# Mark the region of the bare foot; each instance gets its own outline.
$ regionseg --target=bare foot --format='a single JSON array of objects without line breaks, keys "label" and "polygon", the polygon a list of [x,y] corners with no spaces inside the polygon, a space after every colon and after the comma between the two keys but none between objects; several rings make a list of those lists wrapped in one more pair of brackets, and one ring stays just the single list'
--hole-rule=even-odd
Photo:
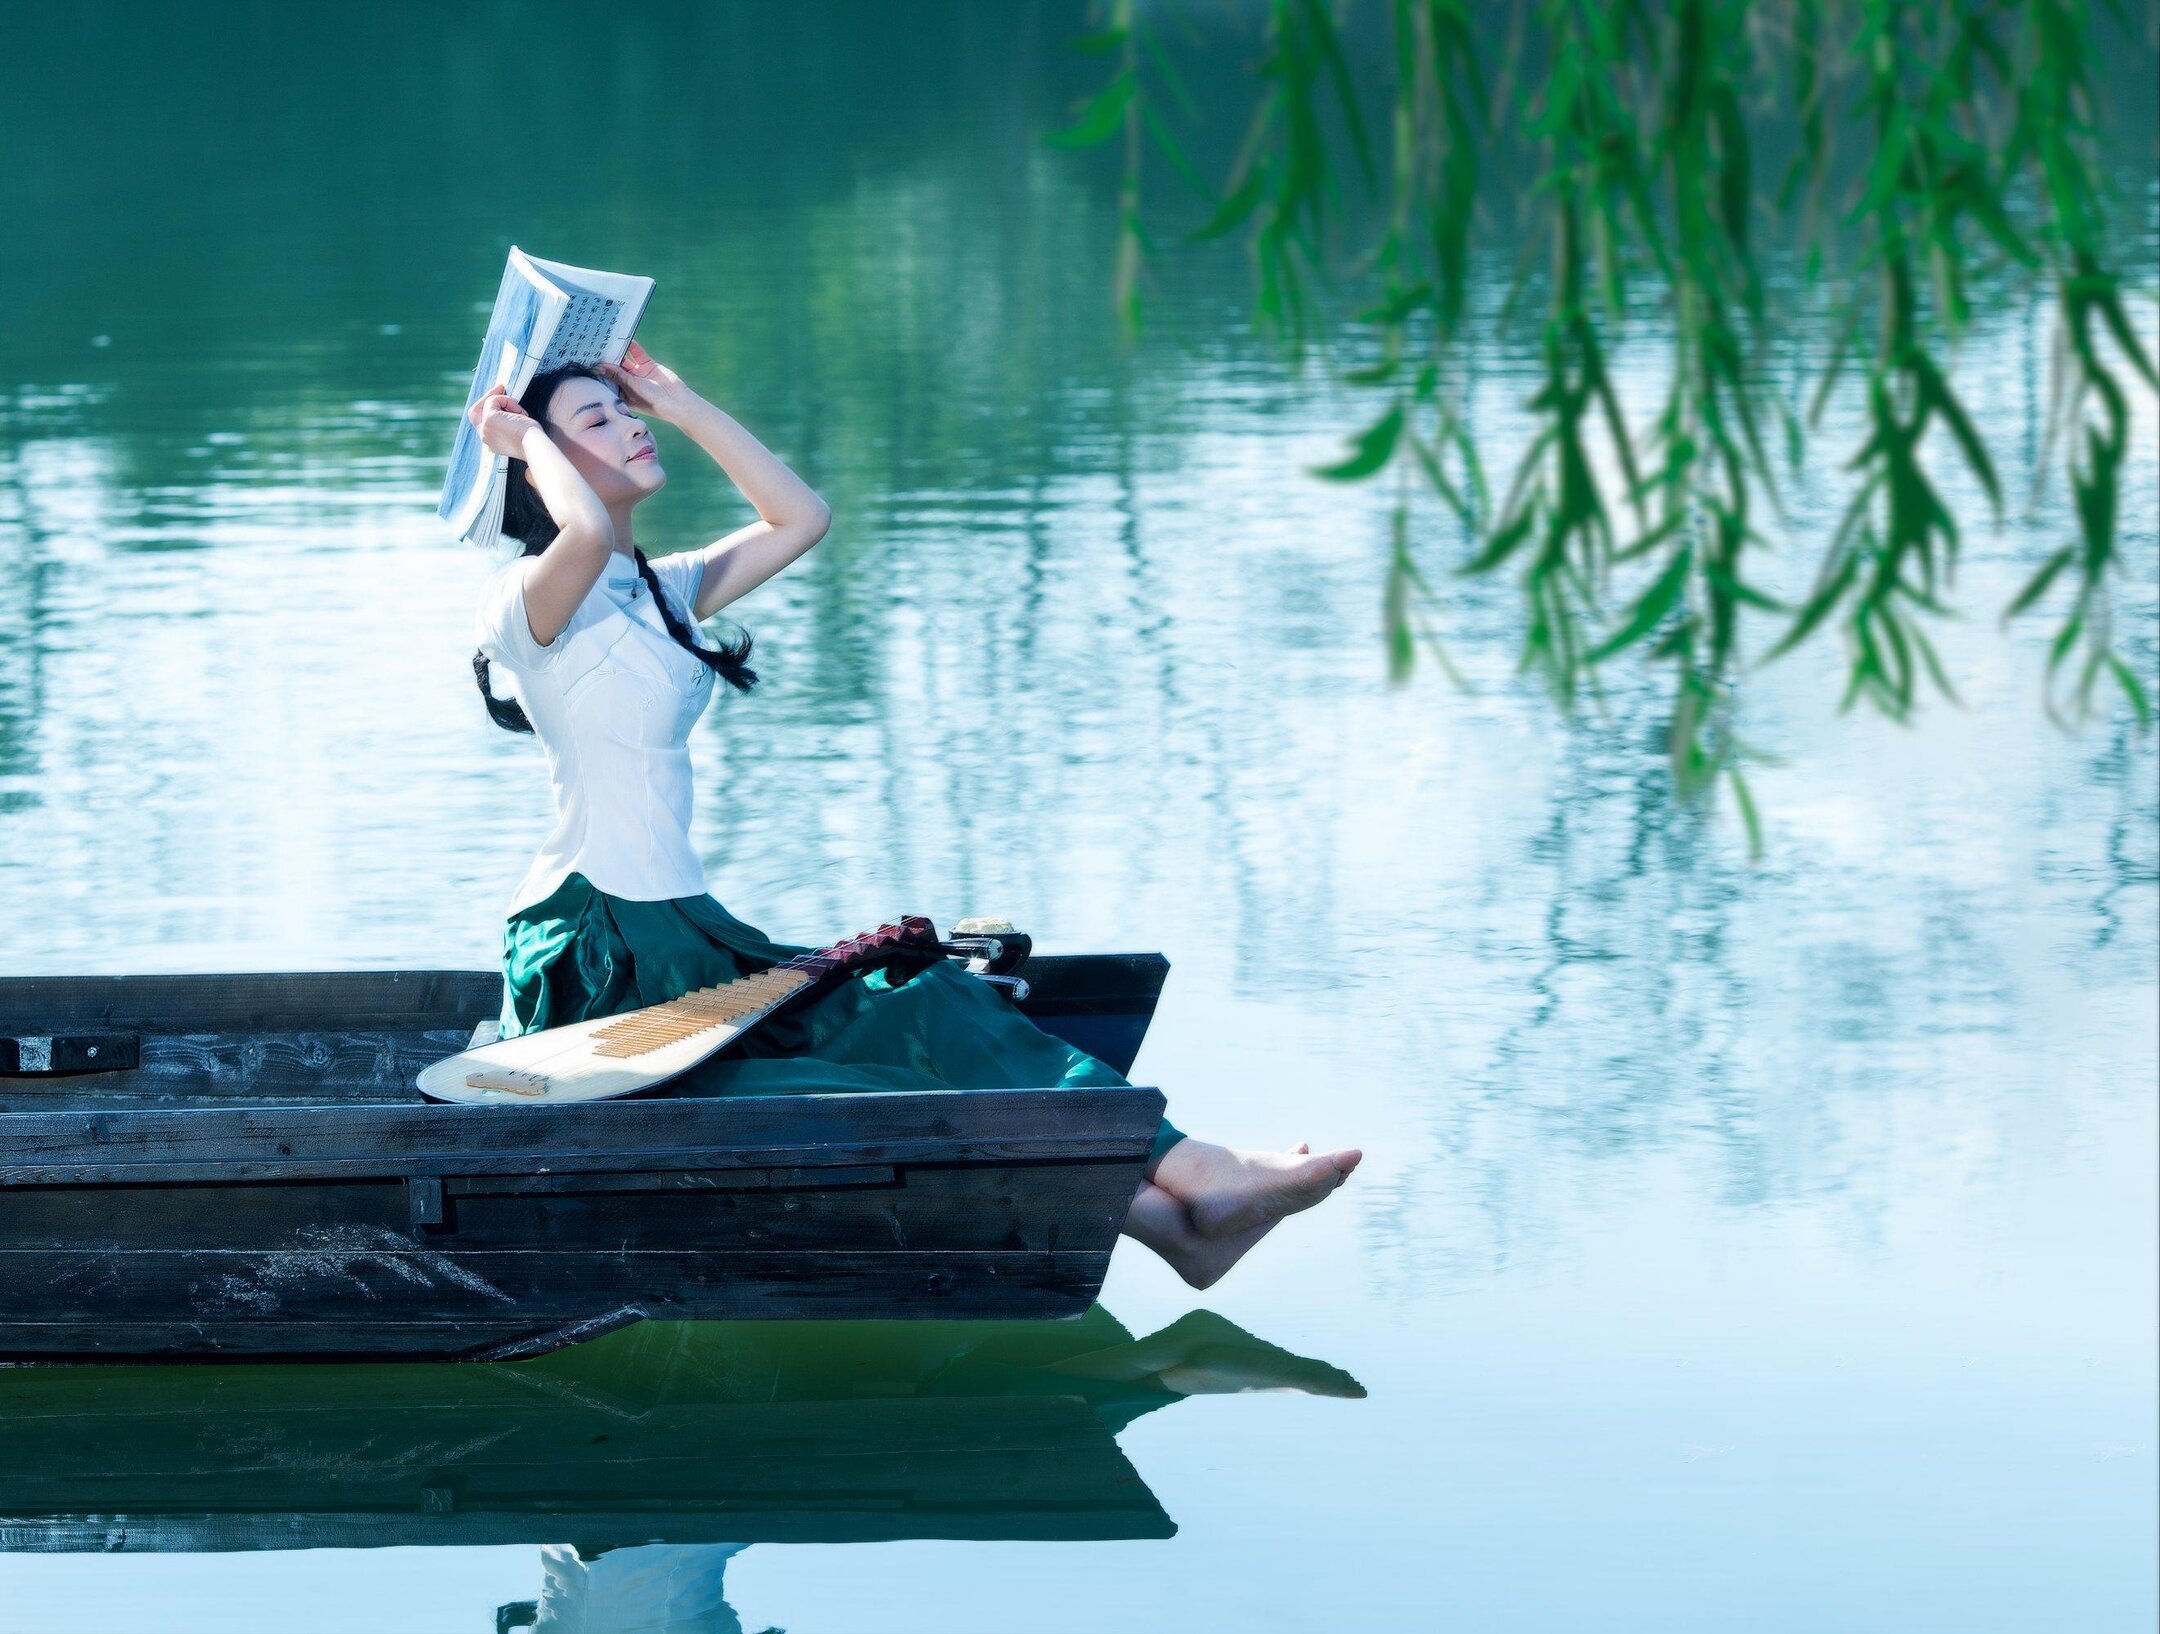
[{"label": "bare foot", "polygon": [[1271,1225],[1288,1215],[1313,1206],[1339,1187],[1363,1158],[1360,1149],[1346,1149],[1314,1155],[1301,1148],[1289,1153],[1238,1151],[1187,1138],[1171,1148],[1157,1164],[1152,1183],[1185,1204],[1193,1229],[1206,1238],[1233,1238],[1254,1227]]},{"label": "bare foot", "polygon": [[1168,1190],[1147,1183],[1137,1192],[1121,1230],[1152,1249],[1192,1287],[1202,1290],[1215,1284],[1275,1223],[1273,1219],[1234,1235],[1207,1237],[1195,1231],[1186,1206]]}]

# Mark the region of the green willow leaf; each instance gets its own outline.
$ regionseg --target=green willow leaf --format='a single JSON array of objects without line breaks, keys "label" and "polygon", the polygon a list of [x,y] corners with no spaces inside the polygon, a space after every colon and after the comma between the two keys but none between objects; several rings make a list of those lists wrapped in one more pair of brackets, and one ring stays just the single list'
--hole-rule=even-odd
[{"label": "green willow leaf", "polygon": [[1456,485],[1448,478],[1435,452],[1413,432],[1407,438],[1414,455],[1429,480],[1450,510],[1466,527],[1472,525],[1471,513]]},{"label": "green willow leaf", "polygon": [[1954,618],[1959,617],[1953,609],[1924,590],[1917,587],[1901,577],[1891,580],[1889,587],[1890,593],[1901,596],[1915,605],[1944,618]]},{"label": "green willow leaf", "polygon": [[1153,29],[1142,29],[1139,34],[1140,43],[1156,66],[1164,84],[1168,87],[1178,106],[1188,120],[1198,120],[1201,116],[1201,110],[1182,76],[1165,50]]},{"label": "green willow leaf", "polygon": [[1860,309],[1857,301],[1849,304],[1844,325],[1834,343],[1806,415],[1806,423],[1812,429],[1819,425],[1821,414],[1835,385],[1841,376],[1852,351],[1860,320]]},{"label": "green willow leaf", "polygon": [[1692,620],[1682,620],[1647,650],[1648,657],[1653,660],[1672,658],[1684,659],[1690,646],[1692,631]]},{"label": "green willow leaf", "polygon": [[1727,765],[1726,773],[1748,836],[1751,860],[1759,861],[1764,853],[1762,823],[1746,779],[1737,765]]},{"label": "green willow leaf", "polygon": [[1788,604],[1749,584],[1721,562],[1712,559],[1705,561],[1705,578],[1715,589],[1729,599],[1769,612],[1789,614],[1792,610]]},{"label": "green willow leaf", "polygon": [[1170,163],[1173,171],[1196,196],[1213,201],[1213,189],[1182,149],[1166,123],[1150,104],[1143,102],[1141,111],[1143,121],[1155,145]]},{"label": "green willow leaf", "polygon": [[1491,495],[1481,458],[1467,427],[1459,422],[1451,420],[1447,429],[1446,440],[1452,441],[1469,476],[1469,494],[1476,516],[1492,515]]},{"label": "green willow leaf", "polygon": [[2089,717],[2091,710],[2091,695],[2108,653],[2106,649],[2096,647],[2090,654],[2081,674],[2076,695],[2077,709],[2080,717]]},{"label": "green willow leaf", "polygon": [[1390,571],[1385,585],[1383,612],[1390,684],[1399,686],[1408,680],[1413,671],[1416,651],[1409,606],[1410,576],[1407,571],[1407,506],[1396,505],[1391,519],[1392,551]]},{"label": "green willow leaf", "polygon": [[2076,507],[2089,554],[2103,555],[2114,536],[2116,507],[2118,496],[2117,467],[2121,457],[2116,444],[2103,438],[2096,429],[2088,428],[2091,432],[2088,451],[2090,478],[2074,483]]},{"label": "green willow leaf", "polygon": [[1591,356],[1592,386],[1603,411],[1611,440],[1618,455],[1624,480],[1630,491],[1640,491],[1641,477],[1621,406],[1600,358],[1593,352]]},{"label": "green willow leaf", "polygon": [[1499,566],[1529,538],[1535,521],[1535,510],[1527,507],[1493,534],[1483,550],[1454,571],[1459,577],[1483,574]]},{"label": "green willow leaf", "polygon": [[1673,559],[1637,601],[1624,624],[1613,634],[1585,654],[1587,663],[1601,662],[1649,633],[1680,603],[1693,559],[1692,547],[1684,545],[1675,554]]},{"label": "green willow leaf", "polygon": [[1398,402],[1370,427],[1354,439],[1353,453],[1335,465],[1307,467],[1310,474],[1334,481],[1355,481],[1370,476],[1386,464],[1392,455],[1405,423],[1405,413],[1402,404]]},{"label": "green willow leaf", "polygon": [[1399,325],[1419,309],[1431,305],[1434,293],[1432,283],[1427,279],[1391,292],[1386,299],[1357,313],[1358,322],[1389,326]]},{"label": "green willow leaf", "polygon": [[1121,127],[1125,113],[1137,90],[1137,75],[1129,68],[1120,73],[1084,107],[1071,125],[1044,135],[1045,145],[1071,149],[1097,145],[1115,135]]},{"label": "green willow leaf", "polygon": [[2132,670],[2112,652],[2106,654],[2107,664],[2131,705],[2140,727],[2151,727],[2154,719],[2152,709],[2144,688]]},{"label": "green willow leaf", "polygon": [[1684,512],[1676,510],[1662,521],[1649,529],[1629,545],[1614,553],[1612,560],[1615,564],[1626,562],[1647,554],[1681,527],[1687,519]]},{"label": "green willow leaf", "polygon": [[2146,355],[2136,335],[2113,284],[2096,303],[2108,327],[2123,351],[2148,384],[2160,386],[2160,375],[2156,375],[2154,364]]},{"label": "green willow leaf", "polygon": [[1799,617],[1785,635],[1757,661],[1757,668],[1767,664],[1804,641],[1840,601],[1856,575],[1861,564],[1862,553],[1855,551],[1847,554],[1837,571],[1804,605]]},{"label": "green willow leaf", "polygon": [[2084,600],[2082,598],[2051,644],[2047,666],[2048,673],[2052,674],[2071,650],[2084,627],[2086,614]]},{"label": "green willow leaf", "polygon": [[1387,355],[1373,363],[1342,371],[1339,377],[1344,383],[1355,385],[1378,385],[1392,379],[1399,371],[1402,359],[1396,355]]},{"label": "green willow leaf", "polygon": [[1882,649],[1873,636],[1868,615],[1864,610],[1850,625],[1859,649],[1859,657],[1854,666],[1854,676],[1862,681],[1864,692],[1875,699],[1877,706],[1894,720],[1904,721],[1906,716],[1901,704],[1901,691],[1894,683],[1884,660]]},{"label": "green willow leaf", "polygon": [[1892,685],[1900,715],[1910,712],[1915,700],[1915,670],[1912,647],[1904,628],[1905,622],[1895,611],[1892,605],[1884,602],[1876,610],[1876,617],[1882,629],[1892,664]]},{"label": "green willow leaf", "polygon": [[1370,186],[1376,182],[1377,172],[1362,110],[1348,65],[1343,55],[1335,26],[1321,0],[1302,0],[1311,28],[1336,89],[1337,97],[1366,181]]},{"label": "green willow leaf", "polygon": [[2002,507],[2002,494],[1992,462],[1975,428],[1944,378],[1925,354],[1915,352],[1912,363],[1924,400],[1940,413],[2000,515]]},{"label": "green willow leaf", "polygon": [[1085,54],[1104,54],[1118,49],[1128,37],[1129,29],[1119,26],[1113,26],[1076,37],[1070,42],[1072,49]]},{"label": "green willow leaf", "polygon": [[1955,706],[1965,708],[1964,702],[1948,678],[1933,644],[1916,622],[1910,630],[1911,639],[1918,650],[1928,672],[1941,694]]},{"label": "green willow leaf", "polygon": [[1752,194],[1748,137],[1737,94],[1730,84],[1720,87],[1714,101],[1714,118],[1723,160],[1719,175],[1720,208],[1728,234],[1743,255],[1746,250]]},{"label": "green willow leaf", "polygon": [[2050,587],[2055,579],[2075,558],[2076,546],[2066,544],[2053,554],[2032,577],[2001,615],[2000,622],[2004,625],[2038,601]]},{"label": "green willow leaf", "polygon": [[2031,246],[2001,203],[2001,197],[1994,188],[1985,185],[1973,188],[1966,201],[1974,219],[2011,260],[2026,268],[2036,268],[2041,265],[2041,257]]},{"label": "green willow leaf", "polygon": [[1217,209],[1202,226],[1185,235],[1185,242],[1192,243],[1220,237],[1233,229],[1251,214],[1264,195],[1267,178],[1265,167],[1256,163],[1221,202]]}]

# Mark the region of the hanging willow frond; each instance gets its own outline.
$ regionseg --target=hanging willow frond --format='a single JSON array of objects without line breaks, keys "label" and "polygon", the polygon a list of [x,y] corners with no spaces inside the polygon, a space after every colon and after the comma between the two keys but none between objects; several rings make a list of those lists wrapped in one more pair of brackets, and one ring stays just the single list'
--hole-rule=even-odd
[{"label": "hanging willow frond", "polygon": [[[1464,547],[1453,576],[1515,575],[1526,604],[1520,672],[1536,674],[1564,710],[1600,691],[1599,667],[1628,656],[1674,666],[1667,742],[1675,788],[1685,798],[1726,786],[1757,850],[1761,824],[1740,763],[1768,758],[1736,732],[1743,674],[1836,627],[1847,648],[1843,709],[1863,701],[1898,721],[1913,718],[1923,681],[1958,702],[1929,628],[1951,617],[1962,528],[1940,485],[1945,461],[1967,469],[2000,520],[2002,486],[1981,425],[1959,395],[1952,358],[1980,290],[2005,273],[2049,280],[2059,323],[2055,402],[2077,533],[2040,562],[2002,616],[2005,623],[2068,592],[2049,651],[2046,708],[2061,723],[2089,718],[2103,679],[2149,729],[2154,705],[2114,639],[2130,377],[2160,385],[2125,311],[2125,281],[2113,257],[2090,71],[2095,37],[2088,0],[1671,0],[1546,0],[1505,9],[1507,38],[1484,41],[1467,0],[1373,0],[1390,31],[1386,227],[1358,273],[1369,281],[1367,358],[1338,376],[1375,400],[1340,457],[1312,470],[1335,482],[1396,476],[1382,608],[1389,676],[1406,680],[1422,648],[1459,682],[1434,629],[1446,606],[1418,563],[1451,537],[1419,526],[1413,497],[1429,495]],[[1346,38],[1351,0],[1271,0],[1255,106],[1227,178],[1188,241],[1248,231],[1256,275],[1255,321],[1299,365],[1312,338],[1338,190],[1327,115],[1368,183],[1378,170]],[[1463,388],[1471,242],[1510,142],[1528,148],[1527,235],[1499,320],[1541,281],[1548,307],[1535,339],[1542,381],[1525,404],[1536,422],[1497,505],[1477,458]],[[1859,391],[1864,437],[1845,460],[1853,491],[1797,607],[1759,589],[1750,563],[1766,545],[1753,518],[1784,513],[1768,437],[1780,433],[1789,470],[1803,472],[1827,405],[1843,388]],[[1811,310],[1766,299],[1759,226],[1780,224],[1797,198],[1803,286],[1828,296],[1831,347],[1800,408],[1784,400],[1762,361]],[[1084,137],[1127,131],[1127,184],[1119,208],[1138,234],[1138,132],[1154,108],[1139,65],[1172,84],[1169,58],[1117,0],[1110,28],[1082,45],[1121,51],[1119,71],[1075,121]],[[1647,325],[1670,332],[1672,383],[1656,407],[1623,403],[1612,360]],[[1793,155],[1772,195],[1756,185],[1756,139],[1783,120]],[[1851,195],[1832,207],[1832,180],[1858,159]],[[1121,239],[1117,300],[1138,302]]]}]

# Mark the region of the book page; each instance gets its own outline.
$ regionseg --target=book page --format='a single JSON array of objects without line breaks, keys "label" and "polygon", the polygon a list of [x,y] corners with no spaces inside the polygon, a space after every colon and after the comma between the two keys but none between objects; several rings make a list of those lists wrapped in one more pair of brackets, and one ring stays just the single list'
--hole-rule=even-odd
[{"label": "book page", "polygon": [[620,274],[527,257],[527,263],[568,303],[543,366],[620,361],[653,290],[655,281],[647,276]]},{"label": "book page", "polygon": [[518,397],[537,371],[537,364],[525,355],[511,336],[490,337],[495,359],[491,368],[484,355],[453,443],[450,465],[437,513],[466,533],[475,521],[487,518],[491,501],[499,511],[501,479],[507,472],[507,458],[486,449],[470,419],[470,405],[495,385],[503,385],[513,398]]},{"label": "book page", "polygon": [[549,285],[567,292],[591,294],[629,304],[641,302],[653,287],[654,280],[647,276],[613,273],[591,268],[583,268],[527,256],[526,263]]},{"label": "book page", "polygon": [[567,303],[541,365],[544,370],[568,363],[587,364],[597,361],[618,361],[621,350],[610,356],[609,347],[623,308],[620,302],[584,291],[564,290]]}]

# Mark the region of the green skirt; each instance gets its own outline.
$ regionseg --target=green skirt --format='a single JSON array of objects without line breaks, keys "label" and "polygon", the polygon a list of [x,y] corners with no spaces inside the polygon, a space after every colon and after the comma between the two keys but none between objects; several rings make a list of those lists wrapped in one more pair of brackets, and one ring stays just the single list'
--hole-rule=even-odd
[{"label": "green skirt", "polygon": [[[872,1091],[1124,1085],[1130,1081],[1102,1061],[1041,1029],[1001,993],[945,961],[894,987],[882,970],[840,984],[771,1018],[723,1055],[708,1059],[676,1081],[678,1089],[701,1094],[762,1095]],[[778,943],[731,915],[710,895],[637,902],[605,893],[574,871],[547,899],[509,916],[504,939],[505,997],[499,1035],[508,1037],[665,1002],[694,989],[739,978],[816,949]],[[1150,1159],[1158,1158],[1184,1136],[1165,1120],[1151,1143]]]}]

